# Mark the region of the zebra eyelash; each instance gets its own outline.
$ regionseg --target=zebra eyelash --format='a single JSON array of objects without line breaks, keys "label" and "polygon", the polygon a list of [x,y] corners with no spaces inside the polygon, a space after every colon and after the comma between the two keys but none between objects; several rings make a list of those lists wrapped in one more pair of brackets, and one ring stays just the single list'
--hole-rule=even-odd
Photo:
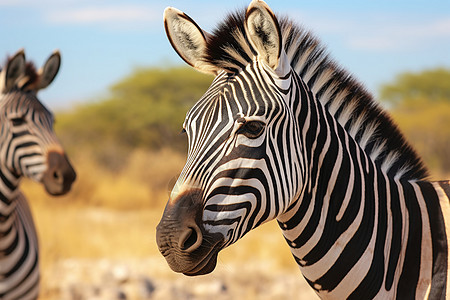
[{"label": "zebra eyelash", "polygon": [[26,122],[24,117],[14,117],[16,118],[11,118],[12,125],[15,126],[20,126],[24,124]]},{"label": "zebra eyelash", "polygon": [[251,139],[255,139],[261,136],[264,131],[266,125],[264,122],[252,120],[247,120],[243,119],[245,120],[240,128],[239,128],[237,132],[238,134],[242,134],[248,138]]}]

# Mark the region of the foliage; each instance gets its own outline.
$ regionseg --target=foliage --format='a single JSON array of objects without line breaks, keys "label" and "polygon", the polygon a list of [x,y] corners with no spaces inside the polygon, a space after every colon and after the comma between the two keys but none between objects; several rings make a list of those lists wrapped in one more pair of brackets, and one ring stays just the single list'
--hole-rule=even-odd
[{"label": "foliage", "polygon": [[397,105],[407,106],[423,102],[427,104],[443,101],[446,102],[450,102],[450,69],[439,68],[435,69],[426,70],[416,73],[403,73],[398,75],[392,83],[383,85],[380,90],[381,100],[395,107]]},{"label": "foliage", "polygon": [[399,75],[394,82],[382,86],[380,90],[381,97],[384,102],[388,104],[395,120],[413,146],[422,157],[427,166],[432,170],[432,177],[436,179],[443,179],[450,174],[450,69],[437,68],[439,69],[426,70],[418,73],[404,73]]},{"label": "foliage", "polygon": [[142,148],[150,150],[157,150],[168,146],[181,152],[186,150],[186,138],[179,135],[186,111],[200,98],[210,85],[212,78],[187,68],[158,69],[152,68],[149,69],[137,69],[130,75],[112,86],[108,97],[98,102],[82,104],[70,111],[59,113],[57,117],[56,130],[65,146],[76,155],[77,151],[90,152],[99,163],[113,170],[118,170],[124,165],[131,151],[136,148]]}]

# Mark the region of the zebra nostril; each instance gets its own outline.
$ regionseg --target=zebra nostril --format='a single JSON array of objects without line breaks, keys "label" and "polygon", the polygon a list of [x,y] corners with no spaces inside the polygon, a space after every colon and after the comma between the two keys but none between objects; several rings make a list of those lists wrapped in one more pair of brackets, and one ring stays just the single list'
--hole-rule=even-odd
[{"label": "zebra nostril", "polygon": [[63,178],[62,174],[60,174],[62,173],[58,171],[54,171],[53,174],[53,179],[57,182],[62,182]]},{"label": "zebra nostril", "polygon": [[190,227],[188,227],[183,233],[181,236],[179,245],[181,250],[191,252],[198,248],[200,246],[201,242],[201,234],[196,228]]}]

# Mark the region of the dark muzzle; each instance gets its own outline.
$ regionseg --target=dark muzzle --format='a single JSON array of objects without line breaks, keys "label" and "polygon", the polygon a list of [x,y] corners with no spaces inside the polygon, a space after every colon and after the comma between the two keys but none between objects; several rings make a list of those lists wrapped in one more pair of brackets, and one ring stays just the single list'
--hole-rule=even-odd
[{"label": "dark muzzle", "polygon": [[67,193],[70,189],[72,185],[76,178],[76,173],[69,161],[66,155],[57,151],[49,151],[47,155],[47,169],[44,173],[42,180],[43,185],[44,185],[47,192],[52,195],[62,195]]},{"label": "dark muzzle", "polygon": [[187,275],[198,275],[210,273],[215,268],[217,260],[217,255],[221,247],[222,235],[218,234],[210,234],[205,232],[202,220],[202,216],[203,210],[201,198],[201,191],[197,190],[192,190],[184,193],[175,199],[168,202],[156,231],[156,240],[160,251],[166,259],[169,265],[173,271],[183,273]]}]

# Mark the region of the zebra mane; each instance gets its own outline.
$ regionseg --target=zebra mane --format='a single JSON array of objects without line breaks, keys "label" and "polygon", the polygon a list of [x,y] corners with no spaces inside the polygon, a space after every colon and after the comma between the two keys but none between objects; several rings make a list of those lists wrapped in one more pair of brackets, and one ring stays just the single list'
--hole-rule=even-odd
[{"label": "zebra mane", "polygon": [[[428,171],[417,154],[407,142],[402,134],[390,117],[374,100],[372,95],[353,77],[330,58],[318,39],[288,18],[278,18],[282,36],[284,48],[292,68],[299,74],[322,104],[359,144],[373,160],[386,172],[395,178],[419,180],[428,178]],[[204,57],[205,62],[232,73],[236,73],[245,68],[256,54],[246,36],[244,26],[245,10],[240,10],[230,14],[211,34],[207,35],[206,53]]]},{"label": "zebra mane", "polygon": [[30,90],[35,88],[39,81],[39,75],[34,64],[31,62],[27,62],[26,64],[24,77],[18,79],[17,85],[19,89],[26,90]]}]

